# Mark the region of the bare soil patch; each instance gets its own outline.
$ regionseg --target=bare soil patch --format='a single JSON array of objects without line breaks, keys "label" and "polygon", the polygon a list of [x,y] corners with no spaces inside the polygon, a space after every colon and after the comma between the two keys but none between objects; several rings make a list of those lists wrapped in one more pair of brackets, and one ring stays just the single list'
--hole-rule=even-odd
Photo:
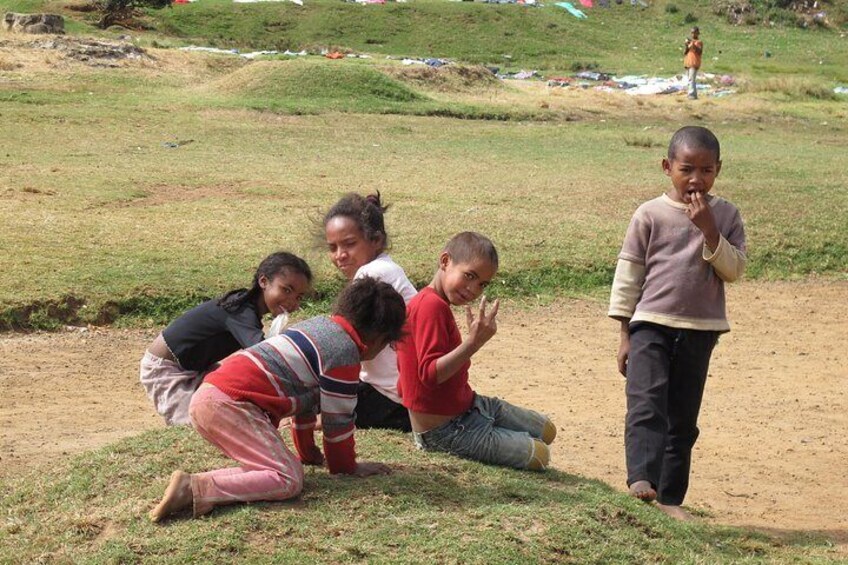
[{"label": "bare soil patch", "polygon": [[[780,534],[799,532],[822,533],[848,549],[848,377],[844,347],[848,323],[838,307],[848,303],[848,282],[812,282],[798,283],[741,283],[728,290],[733,331],[722,337],[714,355],[700,421],[701,437],[695,450],[692,479],[687,505],[710,522],[752,527]],[[501,313],[500,333],[476,356],[471,376],[476,389],[552,415],[560,434],[553,447],[553,463],[557,469],[602,480],[624,491],[623,445],[624,381],[616,372],[617,325],[605,317],[605,303],[580,300],[561,300],[549,305],[524,310],[507,304]],[[163,424],[154,413],[137,381],[137,363],[156,330],[93,329],[52,334],[0,334],[0,477],[61,457],[85,451]]]}]

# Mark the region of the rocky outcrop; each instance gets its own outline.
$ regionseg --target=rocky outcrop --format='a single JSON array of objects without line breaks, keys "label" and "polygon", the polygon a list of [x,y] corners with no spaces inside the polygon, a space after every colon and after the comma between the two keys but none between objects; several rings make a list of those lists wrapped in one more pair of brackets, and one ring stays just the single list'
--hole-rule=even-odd
[{"label": "rocky outcrop", "polygon": [[43,34],[64,34],[64,17],[54,14],[23,14],[7,12],[4,17],[4,29],[8,31],[24,33]]}]

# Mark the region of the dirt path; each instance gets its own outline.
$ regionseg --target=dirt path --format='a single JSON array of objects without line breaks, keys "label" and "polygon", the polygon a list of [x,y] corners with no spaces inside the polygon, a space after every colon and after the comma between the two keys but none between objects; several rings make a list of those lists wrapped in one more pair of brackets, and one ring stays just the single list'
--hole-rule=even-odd
[{"label": "dirt path", "polygon": [[[744,283],[730,289],[729,304],[734,331],[724,336],[714,355],[700,422],[702,434],[696,447],[688,505],[705,512],[711,522],[755,527],[779,533],[802,531],[822,532],[848,548],[848,378],[846,344],[848,320],[840,311],[848,301],[848,282],[811,283]],[[552,305],[523,311],[503,308],[499,334],[476,356],[471,378],[476,389],[550,414],[561,430],[552,455],[555,467],[624,488],[623,436],[624,382],[616,371],[617,326],[605,317],[605,304],[586,301],[560,301]],[[93,330],[54,334],[0,335],[0,476],[57,457],[93,448],[161,425],[137,383],[137,361],[155,331]]]}]

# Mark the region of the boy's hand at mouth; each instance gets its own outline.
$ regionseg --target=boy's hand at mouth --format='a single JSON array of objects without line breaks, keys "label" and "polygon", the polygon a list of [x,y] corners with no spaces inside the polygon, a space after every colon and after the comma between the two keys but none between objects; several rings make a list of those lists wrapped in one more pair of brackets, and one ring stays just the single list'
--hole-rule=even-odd
[{"label": "boy's hand at mouth", "polygon": [[686,214],[695,226],[703,233],[707,245],[713,253],[715,252],[718,246],[720,238],[711,209],[704,194],[699,191],[690,193],[690,200],[686,210]]}]

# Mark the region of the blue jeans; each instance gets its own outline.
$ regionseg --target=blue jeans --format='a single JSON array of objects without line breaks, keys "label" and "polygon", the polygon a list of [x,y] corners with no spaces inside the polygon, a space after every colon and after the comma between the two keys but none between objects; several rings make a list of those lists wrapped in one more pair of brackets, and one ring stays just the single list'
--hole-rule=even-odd
[{"label": "blue jeans", "polygon": [[422,433],[413,432],[415,443],[420,449],[446,452],[457,456],[487,463],[521,469],[527,468],[533,452],[533,439],[540,439],[548,418],[534,411],[512,405],[502,400],[477,394],[470,409],[463,414],[435,428]]}]

